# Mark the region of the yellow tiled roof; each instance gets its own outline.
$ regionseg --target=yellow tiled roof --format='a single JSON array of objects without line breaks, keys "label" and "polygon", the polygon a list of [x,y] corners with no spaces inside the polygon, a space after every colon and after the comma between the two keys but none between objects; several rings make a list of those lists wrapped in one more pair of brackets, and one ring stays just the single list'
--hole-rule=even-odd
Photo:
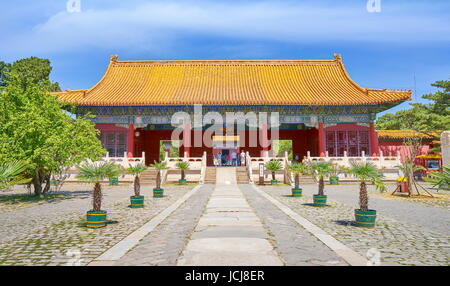
[{"label": "yellow tiled roof", "polygon": [[377,130],[378,136],[381,139],[397,139],[410,138],[414,138],[433,139],[434,137],[430,135],[439,136],[439,132],[430,132],[431,135],[426,134],[412,130]]},{"label": "yellow tiled roof", "polygon": [[158,105],[190,105],[194,104],[217,105],[347,105],[373,104],[409,100],[411,96],[411,90],[403,91],[380,89],[367,89],[361,87],[351,80],[346,71],[340,56],[336,55],[334,60],[274,60],[236,61],[232,60],[202,61],[119,61],[113,56],[103,78],[91,89],[56,93],[61,100],[78,105],[103,106]]}]

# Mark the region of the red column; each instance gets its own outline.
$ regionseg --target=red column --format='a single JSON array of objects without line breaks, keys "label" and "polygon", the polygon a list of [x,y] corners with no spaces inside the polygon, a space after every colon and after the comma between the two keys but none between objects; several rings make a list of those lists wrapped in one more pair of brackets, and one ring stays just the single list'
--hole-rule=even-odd
[{"label": "red column", "polygon": [[320,157],[324,157],[325,155],[325,135],[324,126],[323,122],[319,122],[318,125],[318,139],[319,151]]},{"label": "red column", "polygon": [[378,156],[379,152],[379,147],[378,136],[375,130],[374,123],[372,120],[370,123],[370,130],[369,134],[370,138],[370,150],[372,154],[372,156]]},{"label": "red column", "polygon": [[[190,123],[186,123],[183,132],[183,141],[184,151],[187,155],[187,157],[190,157],[191,138],[191,132]],[[183,155],[184,157],[184,154]]]},{"label": "red column", "polygon": [[267,123],[265,123],[261,125],[261,131],[260,129],[261,135],[260,139],[261,137],[262,156],[266,156],[267,153],[268,155],[269,146],[268,141],[268,127]]},{"label": "red column", "polygon": [[127,146],[128,144],[128,157],[134,157],[134,124],[130,123],[128,127]]}]

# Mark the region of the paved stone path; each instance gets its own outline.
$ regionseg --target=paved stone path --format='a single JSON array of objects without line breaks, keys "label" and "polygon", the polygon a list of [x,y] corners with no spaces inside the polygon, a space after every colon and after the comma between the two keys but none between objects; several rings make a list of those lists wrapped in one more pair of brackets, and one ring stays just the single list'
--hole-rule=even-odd
[{"label": "paved stone path", "polygon": [[191,197],[150,233],[145,238],[140,241],[139,245],[130,251],[113,265],[120,266],[174,266],[195,227],[214,188],[214,185],[204,185]]},{"label": "paved stone path", "polygon": [[277,251],[288,266],[310,266],[325,265],[329,266],[340,265],[348,265],[329,248],[302,227],[296,222],[271,203],[266,199],[255,192],[251,185],[238,185],[262,221],[268,227],[272,242],[276,247]]},{"label": "paved stone path", "polygon": [[[132,192],[132,186],[110,187],[106,185],[104,190],[105,198],[103,208],[108,211],[108,219],[119,222],[100,229],[88,229],[83,226],[86,211],[90,208],[91,198],[88,193],[85,197],[61,201],[57,203],[48,203],[11,212],[1,213],[0,218],[2,230],[4,229],[4,222],[14,229],[14,232],[0,232],[0,237],[4,238],[0,242],[0,265],[66,265],[70,263],[77,265],[85,265],[121,240],[185,194],[193,187],[187,186],[165,186],[165,198],[153,198],[151,192],[152,186],[142,186],[142,193],[145,197],[145,208],[137,209],[129,208],[129,197]],[[13,225],[16,218],[18,222],[24,222],[24,225]],[[40,218],[33,220],[34,224],[26,221],[34,217]],[[16,216],[11,218],[12,212]]]},{"label": "paved stone path", "polygon": [[218,168],[216,186],[206,207],[205,212],[200,219],[187,245],[178,261],[177,266],[221,266],[233,265],[237,266],[264,265],[280,266],[285,264],[275,251],[271,243],[266,230],[238,187],[236,183],[235,168]]},{"label": "paved stone path", "polygon": [[[439,233],[450,235],[450,209],[441,207],[435,207],[415,202],[410,202],[403,200],[382,198],[369,194],[369,205],[371,209],[375,209],[379,213],[388,216],[397,220],[402,221],[421,226],[421,227],[430,231],[441,232]],[[350,206],[358,206],[359,200],[359,185],[341,185],[335,186],[331,185],[327,185],[325,190],[330,199],[338,201]],[[311,196],[317,193],[317,185],[307,185],[303,187],[304,193]],[[375,193],[373,186],[369,186],[371,193]]]},{"label": "paved stone path", "polygon": [[[415,224],[406,219],[401,220],[392,217],[391,213],[382,211],[377,214],[377,226],[373,229],[354,227],[354,210],[357,202],[347,204],[334,199],[335,195],[327,185],[325,190],[329,194],[328,207],[321,208],[311,207],[312,197],[309,193],[314,193],[318,190],[316,185],[302,186],[305,190],[306,195],[301,198],[295,198],[291,197],[290,187],[284,186],[268,186],[259,188],[281,202],[331,235],[361,255],[371,257],[374,264],[378,261],[383,265],[450,265],[450,243],[448,229],[444,233],[430,230],[419,223]],[[448,212],[440,221],[449,220]],[[356,193],[353,201],[358,199]],[[415,212],[410,209],[409,214]],[[371,199],[368,204],[374,203]],[[417,206],[408,206],[413,209]],[[387,212],[389,207],[384,207]]]}]

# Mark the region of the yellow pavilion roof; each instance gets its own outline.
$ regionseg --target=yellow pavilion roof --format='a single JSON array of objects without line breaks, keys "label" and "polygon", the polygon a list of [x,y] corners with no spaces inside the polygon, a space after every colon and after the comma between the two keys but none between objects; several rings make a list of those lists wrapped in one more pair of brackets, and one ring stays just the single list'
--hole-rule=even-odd
[{"label": "yellow pavilion roof", "polygon": [[190,105],[194,104],[215,105],[359,105],[411,100],[411,90],[394,90],[362,88],[349,77],[339,55],[335,55],[335,60],[222,60],[200,61],[118,61],[116,56],[112,56],[110,63],[102,79],[90,89],[54,93],[63,101],[82,106],[129,106],[152,105]]},{"label": "yellow pavilion roof", "polygon": [[400,139],[413,138],[432,139],[439,136],[439,132],[430,132],[430,134],[426,134],[421,132],[419,132],[412,130],[377,130],[378,136],[381,139]]}]

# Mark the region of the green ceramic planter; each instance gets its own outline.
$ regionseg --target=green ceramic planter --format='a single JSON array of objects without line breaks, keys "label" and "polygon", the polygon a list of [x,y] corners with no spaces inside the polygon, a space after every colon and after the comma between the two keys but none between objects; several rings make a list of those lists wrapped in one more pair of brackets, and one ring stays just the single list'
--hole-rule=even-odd
[{"label": "green ceramic planter", "polygon": [[314,201],[313,205],[316,207],[322,207],[326,206],[327,196],[325,195],[322,196],[318,195],[313,195],[313,203]]},{"label": "green ceramic planter", "polygon": [[110,178],[109,182],[111,186],[112,185],[118,185],[118,177],[112,177],[114,178]]},{"label": "green ceramic planter", "polygon": [[179,179],[179,181],[178,181],[180,185],[186,185],[187,184],[187,180],[185,179]]},{"label": "green ceramic planter", "polygon": [[295,197],[302,197],[302,189],[300,188],[292,188],[292,196]]},{"label": "green ceramic planter", "polygon": [[376,211],[374,210],[363,211],[359,209],[355,209],[355,211],[356,225],[360,227],[373,228],[375,227],[376,217]]},{"label": "green ceramic planter", "polygon": [[339,177],[335,176],[331,176],[333,177],[330,177],[330,184],[333,185],[338,185],[339,183]]},{"label": "green ceramic planter", "polygon": [[87,214],[87,227],[90,228],[98,228],[105,227],[106,225],[106,220],[107,212],[105,211],[100,211],[96,212],[92,211],[88,211]]},{"label": "green ceramic planter", "polygon": [[144,206],[144,196],[132,196],[130,197],[131,207],[134,208],[143,208]]},{"label": "green ceramic planter", "polygon": [[273,185],[278,184],[278,181],[276,180],[271,180],[271,184]]},{"label": "green ceramic planter", "polygon": [[161,188],[161,189],[154,188],[153,191],[153,197],[156,198],[161,198],[163,197],[164,189]]}]

